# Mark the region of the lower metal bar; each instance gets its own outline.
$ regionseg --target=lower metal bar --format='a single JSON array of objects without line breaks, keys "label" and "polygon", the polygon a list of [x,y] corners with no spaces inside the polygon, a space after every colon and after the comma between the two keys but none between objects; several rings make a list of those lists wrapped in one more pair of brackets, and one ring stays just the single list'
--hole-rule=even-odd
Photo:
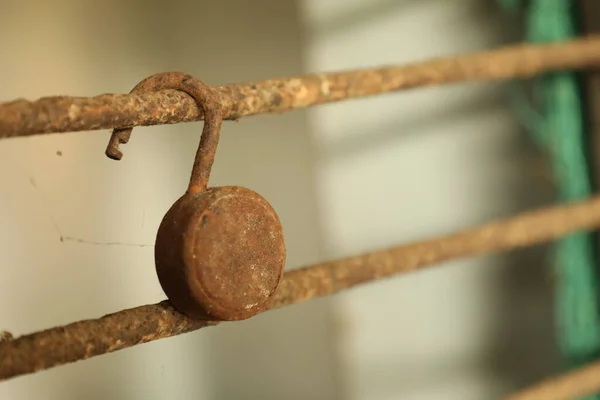
[{"label": "lower metal bar", "polygon": [[[332,294],[361,284],[455,259],[514,249],[550,241],[574,231],[590,230],[600,226],[600,196],[584,202],[562,205],[523,214],[504,220],[438,238],[369,253],[340,260],[323,263],[287,272],[281,282],[270,307],[272,309]],[[0,342],[0,381],[130,347],[147,342],[177,335],[217,324],[217,321],[195,321],[185,317],[172,308],[167,301],[125,310],[96,319],[82,321]]]}]

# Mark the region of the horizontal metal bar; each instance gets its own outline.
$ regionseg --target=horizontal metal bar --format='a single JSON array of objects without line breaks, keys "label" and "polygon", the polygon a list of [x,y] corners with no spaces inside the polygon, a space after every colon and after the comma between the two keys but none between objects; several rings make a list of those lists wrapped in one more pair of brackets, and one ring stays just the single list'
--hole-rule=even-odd
[{"label": "horizontal metal bar", "polygon": [[[589,230],[600,226],[600,196],[587,201],[553,207],[523,214],[475,228],[433,239],[306,267],[286,273],[269,308],[277,308],[332,294],[362,284],[386,277],[415,270],[449,260],[519,248],[550,241],[573,231]],[[177,335],[217,324],[217,321],[195,321],[185,317],[172,308],[167,301],[125,310],[96,319],[82,321],[0,342],[0,380],[3,380],[104,354],[159,339]]]},{"label": "horizontal metal bar", "polygon": [[570,372],[537,383],[530,387],[509,396],[504,400],[558,400],[581,399],[587,396],[594,395],[600,391],[600,362],[595,362]]},{"label": "horizontal metal bar", "polygon": [[[326,73],[215,87],[220,96],[224,119],[234,120],[250,115],[284,111],[418,87],[479,80],[498,80],[526,77],[550,71],[561,70],[587,69],[600,66],[600,36],[592,36],[568,42],[539,45],[521,45],[405,65],[342,72]],[[66,96],[46,97],[35,101],[17,100],[0,104],[0,138],[5,138],[48,133],[67,132],[154,125],[196,121],[202,119],[202,112],[190,97],[180,91],[167,90],[153,93],[133,94],[106,94],[94,97],[70,97]]]}]

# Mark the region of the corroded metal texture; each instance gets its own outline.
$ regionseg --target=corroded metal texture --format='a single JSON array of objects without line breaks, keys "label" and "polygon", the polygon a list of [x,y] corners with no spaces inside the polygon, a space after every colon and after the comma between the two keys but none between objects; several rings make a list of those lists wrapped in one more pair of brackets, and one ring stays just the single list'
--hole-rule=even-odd
[{"label": "corroded metal texture", "polygon": [[[316,265],[285,273],[275,295],[270,302],[269,308],[276,308],[332,294],[351,287],[394,275],[408,272],[454,259],[514,249],[550,241],[571,232],[592,229],[600,226],[600,196],[584,202],[562,205],[523,214],[504,220],[439,238]],[[95,320],[84,321],[23,336],[7,342],[0,342],[0,380],[53,367],[158,339],[171,336],[218,323],[214,321],[195,321],[175,312],[166,302],[126,310]]]},{"label": "corroded metal texture", "polygon": [[[219,137],[219,131],[222,120],[220,107],[217,102],[218,96],[211,88],[192,76],[184,73],[176,72],[154,74],[137,84],[130,93],[139,93],[156,92],[167,89],[178,90],[191,96],[203,114],[209,116],[205,120],[203,132],[203,140],[200,145],[196,158],[194,169],[200,169],[205,172],[204,181],[208,182],[208,177],[214,158]],[[118,145],[128,143],[133,127],[128,127],[123,129],[114,129],[105,153],[110,159],[119,160],[123,157]],[[201,159],[205,164],[199,164]]]},{"label": "corroded metal texture", "polygon": [[107,315],[98,319],[77,322],[60,328],[51,329],[1,343],[0,352],[0,377],[4,379],[13,376],[29,373],[111,352],[155,340],[188,332],[215,324],[210,321],[196,321],[188,318],[175,310],[166,300],[157,304],[138,307]]},{"label": "corroded metal texture", "polygon": [[[197,107],[204,112],[204,124],[199,146],[194,161],[188,191],[194,193],[206,190],[218,143],[222,121],[221,107],[218,102],[219,97],[213,89],[191,75],[179,72],[158,73],[145,79],[133,88],[132,93],[157,92],[168,89],[182,92],[196,102]],[[110,158],[119,160],[123,157],[118,145],[128,142],[134,126],[130,126],[123,129],[114,129],[106,150],[106,155]]]},{"label": "corroded metal texture", "polygon": [[[220,108],[213,90],[197,79],[184,73],[172,72],[153,75],[142,81],[133,89],[133,93],[153,92],[173,88],[192,96],[204,113],[205,121],[188,188],[184,195],[168,210],[159,227],[155,247],[155,264],[159,280],[166,296],[179,311],[194,319],[240,320],[248,318],[264,310],[282,278],[285,261],[285,250],[282,227],[274,210],[264,198],[249,189],[238,187],[220,187],[208,189],[208,182],[218,143],[220,126],[222,121]],[[132,128],[114,130],[106,151],[108,157],[118,160],[123,156],[118,146],[129,141]]]},{"label": "corroded metal texture", "polygon": [[240,187],[217,187],[198,194],[187,194],[180,198],[165,215],[158,230],[155,249],[156,270],[164,292],[177,309],[195,319],[239,320],[248,318],[265,310],[282,277],[286,256],[282,227],[276,213],[266,200],[251,190]]},{"label": "corroded metal texture", "polygon": [[[530,76],[548,71],[566,69],[586,69],[600,65],[600,36],[590,37],[560,44],[520,45],[455,57],[450,57],[408,65],[332,73],[327,73],[215,87],[224,119],[237,119],[249,115],[283,111],[417,87],[486,79],[493,80]],[[119,129],[142,125],[168,124],[201,120],[203,113],[193,100],[181,92],[172,89],[158,92],[124,94],[107,94],[89,98],[60,96],[43,98],[35,101],[19,100],[0,104],[0,138],[47,133],[118,128]]]}]

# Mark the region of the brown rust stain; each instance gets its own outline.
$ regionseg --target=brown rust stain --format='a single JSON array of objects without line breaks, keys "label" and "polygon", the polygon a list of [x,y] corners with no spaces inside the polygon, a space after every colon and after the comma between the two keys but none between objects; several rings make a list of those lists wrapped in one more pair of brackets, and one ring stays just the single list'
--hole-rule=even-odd
[{"label": "brown rust stain", "polygon": [[240,187],[215,187],[201,193],[183,195],[166,214],[159,228],[155,249],[156,270],[164,292],[177,309],[192,318],[201,319],[237,320],[249,318],[265,310],[276,290],[282,277],[286,255],[282,228],[276,213],[266,200],[251,190]]},{"label": "brown rust stain", "polygon": [[[571,232],[594,229],[600,225],[600,196],[583,202],[557,206],[523,214],[475,228],[433,239],[319,264],[286,272],[269,304],[268,309],[281,307],[332,294],[362,284],[398,274],[414,271],[446,261],[477,255],[509,250],[550,241]],[[23,336],[7,342],[0,342],[0,380],[45,369],[133,346],[150,341],[177,335],[208,326],[216,325],[219,321],[190,319],[165,302],[122,311],[94,320],[83,321]]]},{"label": "brown rust stain", "polygon": [[[530,76],[550,71],[572,69],[590,69],[600,65],[600,36],[592,36],[562,43],[511,46],[488,51],[443,58],[406,65],[382,67],[352,71],[325,73],[214,87],[224,120],[236,120],[244,116],[273,112],[281,112],[315,105],[419,87],[487,79],[498,80]],[[204,113],[192,98],[177,90],[163,90],[156,92],[132,93],[128,95],[118,94],[106,94],[90,98],[58,96],[43,98],[35,101],[19,100],[0,104],[0,137],[12,137],[39,134],[115,128],[120,129],[131,127],[197,121],[203,118]]]},{"label": "brown rust stain", "polygon": [[29,373],[50,368],[54,366],[69,363],[166,337],[177,335],[217,323],[210,321],[194,321],[177,312],[167,301],[149,306],[143,306],[107,315],[98,319],[77,322],[57,329],[46,330],[5,342],[0,346],[0,381],[16,374]]},{"label": "brown rust stain", "polygon": [[[214,90],[192,76],[178,72],[172,72],[153,75],[143,80],[131,92],[135,94],[161,91],[174,88],[185,93],[195,100],[206,116],[187,191],[169,210],[161,222],[156,239],[155,252],[156,271],[163,290],[173,305],[181,312],[196,319],[238,320],[248,318],[264,310],[279,284],[285,263],[285,248],[281,224],[274,210],[264,198],[249,189],[238,187],[226,187],[208,188],[208,183],[218,144],[222,117],[222,109]],[[106,151],[107,157],[118,160],[123,156],[118,146],[129,141],[132,128],[114,130]]]}]

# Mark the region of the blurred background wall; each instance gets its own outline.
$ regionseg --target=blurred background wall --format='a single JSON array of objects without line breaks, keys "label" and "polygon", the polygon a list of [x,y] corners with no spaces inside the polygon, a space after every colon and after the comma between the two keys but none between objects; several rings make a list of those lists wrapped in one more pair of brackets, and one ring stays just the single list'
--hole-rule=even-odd
[{"label": "blurred background wall", "polygon": [[[420,89],[310,109],[310,125],[318,151],[317,195],[326,258],[339,257],[450,232],[546,204],[553,194],[548,169],[513,116],[503,84],[475,83]],[[494,399],[554,371],[557,365],[553,334],[551,283],[543,250],[538,248],[515,253],[466,260],[353,290],[336,298],[336,312],[347,328],[339,332],[344,391],[350,399],[447,399]],[[395,63],[406,63],[500,46],[519,39],[518,25],[504,18],[494,1],[478,0],[305,0],[302,7],[309,34],[306,68],[312,71],[348,69]]]},{"label": "blurred background wall", "polygon": [[[1,399],[325,399],[492,399],[555,370],[550,287],[542,248],[512,254],[468,260],[350,291],[345,294],[271,312],[252,319],[144,345],[0,384]],[[444,233],[547,203],[553,191],[543,164],[510,112],[501,84],[480,83],[418,90],[278,115],[257,116],[225,125],[211,181],[213,185],[237,184],[253,188],[273,203],[284,225],[288,250],[288,268]],[[515,39],[519,32],[503,18],[490,0],[408,0],[188,1],[34,1],[0,0],[0,101],[62,94],[88,96],[109,92],[127,92],[140,80],[159,71],[186,71],[213,85],[311,72],[408,62],[497,46]],[[0,141],[0,254],[0,327],[17,335],[164,299],[154,273],[152,248],[155,232],[165,211],[185,189],[202,124],[136,128],[120,162],[106,159],[104,151],[110,132],[71,133]],[[59,241],[61,235],[84,241]]]}]

